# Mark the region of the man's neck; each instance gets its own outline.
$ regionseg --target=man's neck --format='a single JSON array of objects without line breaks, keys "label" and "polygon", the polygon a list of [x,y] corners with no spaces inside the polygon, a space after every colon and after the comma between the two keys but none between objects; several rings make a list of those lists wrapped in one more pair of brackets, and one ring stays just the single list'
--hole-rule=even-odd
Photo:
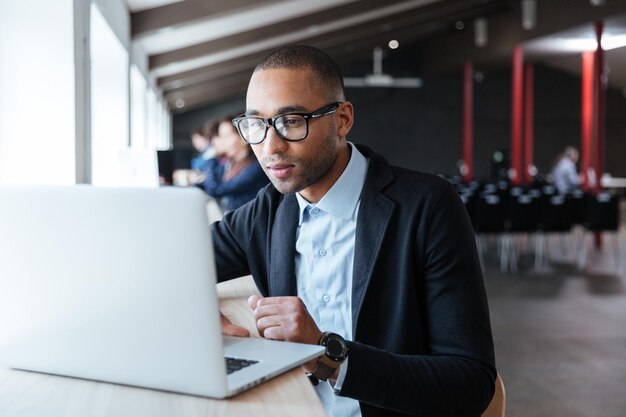
[{"label": "man's neck", "polygon": [[350,160],[351,154],[351,146],[344,140],[345,147],[339,152],[337,159],[331,168],[317,183],[310,186],[299,192],[299,193],[304,199],[313,204],[318,203],[331,188],[340,177],[345,170]]}]

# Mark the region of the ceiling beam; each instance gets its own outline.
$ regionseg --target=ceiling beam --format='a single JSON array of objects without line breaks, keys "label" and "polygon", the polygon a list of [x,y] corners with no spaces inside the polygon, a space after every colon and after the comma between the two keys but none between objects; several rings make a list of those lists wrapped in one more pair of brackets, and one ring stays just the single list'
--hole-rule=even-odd
[{"label": "ceiling beam", "polygon": [[246,8],[257,7],[263,4],[273,3],[278,0],[238,0],[218,1],[196,0],[186,0],[183,1],[137,12],[131,14],[131,25],[133,38],[137,38],[166,29],[178,27],[196,21],[220,15],[231,14]]},{"label": "ceiling beam", "polygon": [[[311,28],[313,34],[315,26],[354,15],[356,10],[354,4],[345,4],[315,13],[262,27],[257,29],[235,34],[211,41],[205,42],[168,52],[152,55],[150,59],[150,68],[155,69],[176,62],[187,60],[244,45],[281,34],[298,31],[304,28]],[[381,2],[377,0],[360,0],[358,13],[363,13],[381,8]],[[400,3],[406,0],[389,0],[382,4],[386,6],[396,3]]]},{"label": "ceiling beam", "polygon": [[261,52],[249,55],[212,65],[196,69],[175,74],[170,76],[158,78],[157,83],[161,89],[168,90],[174,88],[178,88],[205,81],[215,77],[219,77],[225,74],[241,71],[247,68],[251,72],[254,67],[266,54],[266,50]]},{"label": "ceiling beam", "polygon": [[[230,74],[226,76],[218,77],[199,83],[193,85],[167,91],[163,94],[167,101],[174,101],[180,98],[185,99],[189,97],[197,96],[210,93],[218,89],[222,89],[233,88],[233,92],[239,94],[244,93],[251,76],[250,71],[241,71],[237,73]],[[243,84],[243,90],[241,87]]]},{"label": "ceiling beam", "polygon": [[[431,8],[427,11],[420,10],[409,14],[405,13],[398,17],[392,25],[385,25],[383,21],[359,25],[348,30],[334,32],[330,35],[321,35],[308,39],[307,43],[325,50],[339,61],[344,61],[344,56],[349,56],[354,60],[357,56],[363,60],[370,59],[373,47],[386,44],[391,37],[397,38],[403,45],[446,31],[452,30],[455,20],[472,18],[479,14],[492,13],[500,8],[493,7],[497,3],[486,4],[477,1],[478,8]],[[219,78],[223,83],[226,79],[222,76],[236,72],[244,73],[249,78],[253,68],[265,55],[270,50],[265,50],[253,55],[209,66],[168,77],[159,80],[159,85],[169,94],[170,90],[176,89],[178,98],[184,98],[188,94],[193,94],[196,85],[210,83],[211,78]],[[233,91],[233,95],[245,93],[245,85],[243,91]],[[379,26],[378,30],[372,29]]]},{"label": "ceiling beam", "polygon": [[[361,25],[371,25],[373,31],[378,22],[385,27],[385,23],[392,20],[392,16],[396,16],[409,13],[418,13],[424,9],[424,5],[436,3],[444,9],[455,3],[447,3],[440,0],[410,0],[402,1],[392,4],[388,3],[382,8],[361,13],[355,13],[350,16],[313,26],[314,30],[310,30],[308,26],[302,27],[296,31],[286,32],[279,26],[272,37],[257,37],[254,42],[245,42],[241,44],[222,46],[222,50],[215,47],[208,47],[208,53],[191,59],[176,62],[152,68],[153,76],[162,77],[204,66],[212,65],[224,60],[230,59],[264,50],[268,51],[287,44],[302,43],[309,42],[310,37],[323,36],[329,37],[339,32],[349,30],[353,27]],[[480,0],[464,0],[464,3],[472,3]]]},{"label": "ceiling beam", "polygon": [[168,103],[170,110],[176,113],[186,112],[188,111],[206,106],[207,102],[214,103],[233,98],[240,97],[244,94],[240,93],[244,91],[247,85],[247,81],[238,88],[233,88],[232,86],[222,87],[217,87],[213,90],[205,92],[201,94],[193,96],[189,96],[184,99],[186,105],[182,108],[177,108],[175,101],[168,101]]}]

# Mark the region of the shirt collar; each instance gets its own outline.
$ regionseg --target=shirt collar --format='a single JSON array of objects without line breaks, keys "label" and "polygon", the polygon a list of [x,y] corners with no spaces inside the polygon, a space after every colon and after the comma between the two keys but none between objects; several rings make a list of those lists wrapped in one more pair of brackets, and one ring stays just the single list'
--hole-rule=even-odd
[{"label": "shirt collar", "polygon": [[343,173],[318,203],[314,205],[310,203],[299,194],[301,193],[296,193],[296,197],[299,205],[299,225],[303,223],[304,212],[308,206],[315,206],[321,210],[336,217],[348,220],[353,216],[357,206],[367,173],[368,161],[350,141],[348,144],[351,148],[351,156],[348,164]]}]

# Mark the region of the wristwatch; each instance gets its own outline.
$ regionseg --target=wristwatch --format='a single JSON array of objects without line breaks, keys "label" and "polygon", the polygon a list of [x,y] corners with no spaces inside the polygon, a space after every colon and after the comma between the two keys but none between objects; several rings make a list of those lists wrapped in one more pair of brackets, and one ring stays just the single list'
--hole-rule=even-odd
[{"label": "wristwatch", "polygon": [[325,332],[321,337],[318,344],[326,347],[326,352],[319,357],[316,368],[312,373],[318,380],[326,381],[345,360],[349,354],[349,348],[344,338],[337,334],[329,332]]}]

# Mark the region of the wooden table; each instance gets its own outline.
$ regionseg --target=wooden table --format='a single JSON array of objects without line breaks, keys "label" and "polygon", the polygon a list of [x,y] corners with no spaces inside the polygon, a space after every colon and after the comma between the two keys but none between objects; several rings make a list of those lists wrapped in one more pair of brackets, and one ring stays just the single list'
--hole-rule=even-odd
[{"label": "wooden table", "polygon": [[[301,369],[297,368],[233,398],[226,400],[217,400],[113,384],[0,368],[0,417],[167,417],[226,416],[276,417],[285,416],[326,416],[325,412],[312,386]],[[252,315],[246,304],[247,296],[257,289],[248,277],[218,285],[222,310],[234,322],[248,328],[257,336]]]}]

